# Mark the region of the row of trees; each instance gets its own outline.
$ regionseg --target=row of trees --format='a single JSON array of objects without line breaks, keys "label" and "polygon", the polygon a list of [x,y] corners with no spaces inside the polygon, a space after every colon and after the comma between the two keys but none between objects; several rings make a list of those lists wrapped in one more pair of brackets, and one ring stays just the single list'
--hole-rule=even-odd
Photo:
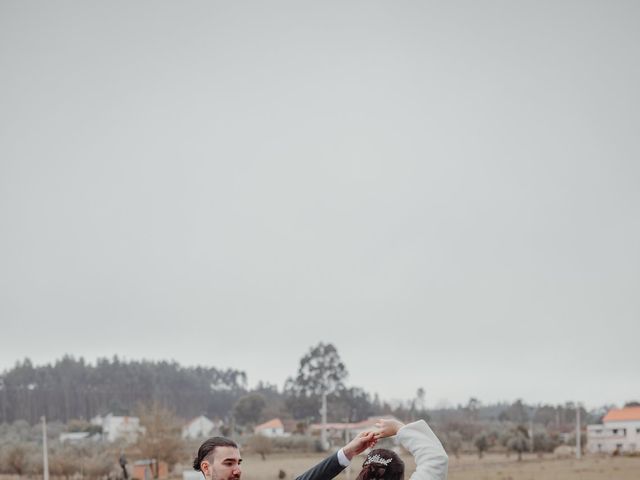
[{"label": "row of trees", "polygon": [[328,394],[329,410],[331,419],[357,421],[392,409],[381,402],[376,395],[372,396],[361,388],[346,386],[347,370],[334,345],[321,343],[314,347],[301,359],[297,374],[286,381],[283,391],[273,385],[260,383],[254,390],[248,390],[246,373],[238,370],[195,367],[183,367],[174,362],[122,361],[117,357],[110,359],[99,359],[95,365],[67,356],[51,365],[35,366],[27,359],[0,375],[0,423],[24,419],[33,424],[43,415],[52,420],[68,421],[79,418],[89,419],[98,414],[111,413],[130,416],[138,403],[158,403],[168,406],[184,419],[205,413],[208,417],[229,418],[233,415],[240,424],[253,424],[265,417],[271,418],[275,416],[308,420],[317,420],[322,391]]},{"label": "row of trees", "polygon": [[[51,451],[49,455],[49,471],[51,475],[69,478],[77,474],[92,479],[102,478],[112,473],[117,466],[113,453],[106,451],[101,447],[89,445],[81,446],[59,446]],[[42,452],[37,444],[22,442],[17,444],[7,445],[0,453],[0,473],[14,475],[42,475],[43,471]]]},{"label": "row of trees", "polygon": [[241,425],[252,425],[262,420],[276,417],[297,419],[307,421],[318,421],[323,392],[327,395],[328,418],[332,421],[356,422],[377,415],[394,414],[402,418],[413,418],[428,417],[424,408],[425,392],[421,387],[417,389],[416,397],[406,403],[393,406],[380,400],[377,394],[373,396],[361,388],[346,385],[348,372],[335,347],[331,344],[319,343],[301,358],[296,375],[287,379],[281,394],[275,385],[259,384],[257,388],[238,399],[232,411],[235,420]]},{"label": "row of trees", "polygon": [[[322,394],[327,393],[329,421],[357,421],[376,415],[392,414],[402,419],[430,418],[450,431],[459,431],[466,439],[479,433],[474,425],[480,422],[497,422],[519,424],[535,423],[555,431],[569,431],[574,425],[577,406],[571,403],[563,405],[527,405],[520,400],[507,404],[483,405],[477,398],[471,398],[467,404],[451,408],[425,410],[426,392],[417,385],[415,397],[405,402],[392,405],[356,386],[347,386],[348,370],[333,344],[320,343],[309,350],[300,360],[296,374],[287,380],[282,391],[274,385],[261,383],[254,389],[247,389],[247,375],[240,370],[181,366],[174,362],[121,361],[118,357],[98,360],[95,365],[67,356],[51,365],[36,366],[27,359],[0,375],[0,423],[24,419],[33,424],[43,415],[52,420],[89,419],[100,413],[133,414],[137,404],[157,403],[169,408],[182,418],[190,418],[201,414],[228,420],[228,424],[249,426],[274,417],[296,419],[306,423],[318,420]],[[581,409],[582,418],[589,422],[598,421],[598,417]]]},{"label": "row of trees", "polygon": [[481,459],[488,450],[497,448],[508,453],[516,452],[520,461],[524,452],[532,451],[541,454],[553,452],[557,446],[562,443],[558,435],[551,435],[544,431],[533,434],[533,442],[527,429],[521,425],[506,427],[502,431],[492,430],[483,430],[466,443],[463,436],[459,431],[440,432],[440,436],[444,446],[449,453],[458,457],[461,452],[475,450]]},{"label": "row of trees", "polygon": [[122,361],[116,356],[112,359],[99,359],[94,366],[81,359],[66,356],[52,365],[34,366],[29,359],[17,363],[15,367],[0,376],[0,423],[23,419],[33,424],[43,415],[50,419],[66,422],[75,418],[91,418],[100,413],[131,414],[139,402],[150,403],[156,402],[168,405],[185,418],[206,412],[210,416],[224,416],[229,412],[235,402],[246,390],[246,374],[240,370],[197,367],[183,367],[174,362]]}]

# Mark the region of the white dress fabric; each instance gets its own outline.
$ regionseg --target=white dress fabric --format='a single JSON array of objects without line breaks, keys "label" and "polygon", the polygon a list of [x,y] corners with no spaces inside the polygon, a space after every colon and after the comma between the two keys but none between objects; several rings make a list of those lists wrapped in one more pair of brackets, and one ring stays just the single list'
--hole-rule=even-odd
[{"label": "white dress fabric", "polygon": [[408,424],[401,428],[397,434],[397,438],[401,445],[409,451],[414,456],[416,464],[416,470],[409,479],[412,480],[446,480],[448,471],[448,457],[441,443],[431,429],[423,419],[418,421]]}]

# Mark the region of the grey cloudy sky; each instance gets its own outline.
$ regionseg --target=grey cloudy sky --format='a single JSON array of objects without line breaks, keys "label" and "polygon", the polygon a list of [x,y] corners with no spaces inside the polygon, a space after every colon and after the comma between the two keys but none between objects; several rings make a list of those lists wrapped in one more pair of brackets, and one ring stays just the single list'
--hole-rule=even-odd
[{"label": "grey cloudy sky", "polygon": [[636,2],[376,2],[116,2],[5,2],[0,3],[0,370],[27,356],[41,364],[69,353],[89,359],[116,354],[132,359],[165,359],[246,370],[252,383],[261,379],[281,385],[310,346],[321,340],[335,343],[350,372],[350,382],[388,398],[408,398],[423,385],[430,405],[468,400],[584,401],[589,406],[640,398],[639,340],[640,336],[640,5]]}]

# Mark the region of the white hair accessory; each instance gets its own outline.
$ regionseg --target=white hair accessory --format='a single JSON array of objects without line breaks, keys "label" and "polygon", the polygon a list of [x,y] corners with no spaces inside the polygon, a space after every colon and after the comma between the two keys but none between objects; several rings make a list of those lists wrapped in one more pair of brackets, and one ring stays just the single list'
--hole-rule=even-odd
[{"label": "white hair accessory", "polygon": [[387,466],[392,460],[392,458],[390,458],[386,459],[377,454],[373,455],[369,455],[365,461],[363,465],[364,466],[366,466],[372,463],[383,464],[381,465]]}]

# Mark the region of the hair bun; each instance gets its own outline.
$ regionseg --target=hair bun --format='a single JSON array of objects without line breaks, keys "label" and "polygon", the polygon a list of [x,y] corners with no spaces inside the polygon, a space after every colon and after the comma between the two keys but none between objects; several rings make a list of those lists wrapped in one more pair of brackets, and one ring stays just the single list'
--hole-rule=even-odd
[{"label": "hair bun", "polygon": [[403,480],[404,476],[404,463],[396,453],[390,450],[384,449],[373,449],[367,456],[362,465],[362,469],[356,480]]},{"label": "hair bun", "polygon": [[386,467],[382,465],[370,464],[364,467],[366,471],[365,478],[368,480],[383,479],[385,475],[386,471]]},{"label": "hair bun", "polygon": [[371,465],[373,468],[373,476],[376,478],[382,479],[384,476],[386,472],[386,467],[384,466],[375,465]]}]

